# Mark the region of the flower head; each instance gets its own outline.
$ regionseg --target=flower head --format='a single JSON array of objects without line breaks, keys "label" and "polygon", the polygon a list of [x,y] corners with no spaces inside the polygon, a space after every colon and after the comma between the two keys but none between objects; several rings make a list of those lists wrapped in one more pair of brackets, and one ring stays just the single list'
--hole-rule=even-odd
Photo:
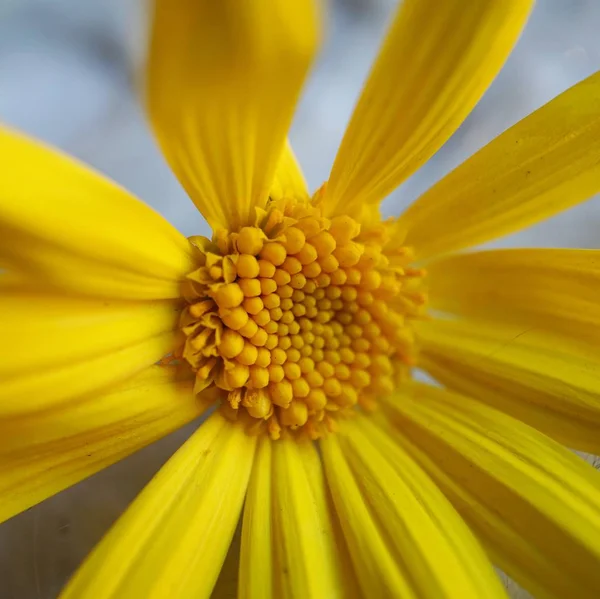
[{"label": "flower head", "polygon": [[[4,170],[0,182],[0,314],[3,336],[0,346],[0,517],[9,518],[212,409],[211,413],[103,539],[66,588],[62,597],[208,597],[236,574],[238,597],[500,597],[504,593],[491,561],[540,597],[598,597],[600,593],[600,474],[565,447],[596,453],[600,451],[600,396],[597,343],[600,320],[597,298],[600,257],[598,251],[536,249],[458,252],[538,222],[600,191],[600,74],[592,75],[508,130],[436,184],[398,218],[382,221],[378,204],[437,151],[463,121],[502,66],[526,20],[531,1],[476,0],[466,11],[463,1],[406,0],[401,4],[357,105],[326,183],[311,196],[286,138],[295,104],[318,45],[318,13],[312,1],[157,0],[148,62],[147,108],[162,150],[189,195],[213,229],[212,238],[184,237],[138,200],[86,168],[12,131],[0,130]],[[415,382],[415,367],[432,375],[437,385]],[[231,543],[240,521],[240,543]]]},{"label": "flower head", "polygon": [[336,429],[336,418],[354,415],[354,407],[373,408],[379,395],[390,395],[407,374],[407,368],[414,363],[414,343],[411,321],[418,316],[425,299],[419,288],[422,271],[407,266],[411,253],[403,246],[386,251],[390,241],[388,227],[382,224],[362,229],[360,223],[348,216],[324,217],[320,199],[286,197],[268,202],[266,209],[259,209],[255,226],[245,226],[235,231],[218,230],[214,240],[192,239],[201,251],[201,267],[188,275],[183,294],[189,304],[182,312],[180,324],[187,340],[179,354],[196,371],[197,391],[213,385],[227,393],[223,413],[232,419],[246,418],[248,426],[257,434],[267,432],[274,441],[280,437],[283,428],[314,440]]}]

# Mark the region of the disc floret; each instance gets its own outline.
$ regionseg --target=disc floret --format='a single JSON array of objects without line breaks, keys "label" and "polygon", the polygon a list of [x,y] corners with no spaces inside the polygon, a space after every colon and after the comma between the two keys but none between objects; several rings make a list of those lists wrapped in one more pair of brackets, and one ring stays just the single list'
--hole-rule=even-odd
[{"label": "disc floret", "polygon": [[389,251],[389,226],[382,223],[365,229],[350,216],[324,217],[318,204],[307,200],[284,199],[269,202],[265,210],[259,211],[255,225],[232,231],[219,230],[211,240],[199,236],[189,239],[200,251],[200,267],[188,275],[184,291],[188,304],[181,315],[181,328],[186,338],[180,354],[196,372],[196,392],[214,384],[224,395],[221,409],[231,418],[247,418],[250,430],[266,430],[274,440],[284,431],[316,438],[335,429],[335,419],[350,415],[355,407],[373,409],[378,396],[392,392],[415,359],[411,320],[419,315],[425,299],[418,289],[422,271],[409,268],[410,252],[403,248]]}]

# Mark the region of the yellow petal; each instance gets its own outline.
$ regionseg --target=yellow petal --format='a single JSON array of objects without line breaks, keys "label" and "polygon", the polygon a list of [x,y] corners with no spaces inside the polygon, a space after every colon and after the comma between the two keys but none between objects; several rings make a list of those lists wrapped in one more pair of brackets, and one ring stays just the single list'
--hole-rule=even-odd
[{"label": "yellow petal", "polygon": [[[273,457],[279,449],[281,441],[273,443],[266,437],[259,441],[244,510],[238,589],[239,599],[297,597],[356,597],[357,589],[344,541],[328,495],[320,459],[312,443],[292,443],[283,457],[291,471],[276,466]],[[277,518],[277,504],[287,507]],[[312,594],[297,594],[306,587]]]},{"label": "yellow petal", "polygon": [[103,599],[130,598],[164,599],[168,597],[208,598],[216,581],[235,529],[242,506],[252,465],[256,438],[246,435],[241,427],[226,420],[218,413],[211,416],[158,473],[103,539],[67,586],[60,598],[84,598]]},{"label": "yellow petal", "polygon": [[317,47],[317,13],[314,0],[255,0],[241,3],[235,0],[156,0],[153,33],[148,66],[148,107],[151,120],[166,158],[198,208],[213,228],[232,228],[253,223],[255,206],[264,206],[292,117],[296,101]]},{"label": "yellow petal", "polygon": [[479,244],[526,227],[586,200],[600,190],[600,71],[572,87],[506,131],[449,174],[422,196],[401,216],[398,225],[407,233],[402,243],[414,246],[418,258],[424,258]]},{"label": "yellow petal", "polygon": [[171,333],[163,333],[126,347],[81,361],[50,368],[34,373],[23,373],[4,381],[0,387],[0,416],[7,417],[49,408],[68,400],[104,390],[122,382],[153,364],[170,352],[175,346],[175,335]]},{"label": "yellow petal", "polygon": [[274,567],[272,517],[273,504],[272,499],[273,478],[272,473],[272,441],[265,435],[258,443],[247,494],[244,510],[240,558],[238,582],[238,599],[253,599],[257,597],[264,599],[274,598]]},{"label": "yellow petal", "polygon": [[90,358],[134,344],[164,332],[172,331],[178,325],[179,307],[175,301],[122,301],[63,296],[19,285],[8,289],[4,286],[0,295],[0,328],[2,335],[0,350],[0,377],[4,381],[17,374],[26,373],[30,375],[46,368],[55,367]]},{"label": "yellow petal", "polygon": [[308,198],[309,192],[304,176],[289,141],[287,140],[279,160],[270,192],[270,197],[277,200],[283,197],[292,198],[304,199]]},{"label": "yellow petal", "polygon": [[365,418],[344,422],[339,436],[330,436],[322,441],[323,454],[328,480],[363,593],[370,597],[455,597],[479,599],[505,596],[501,585],[483,551],[467,527],[447,500],[410,456]]},{"label": "yellow petal", "polygon": [[327,542],[333,543],[333,547],[329,546],[327,550],[335,554],[335,567],[341,592],[341,596],[345,599],[350,599],[361,596],[352,565],[348,549],[326,480],[324,468],[319,452],[314,443],[298,443],[299,454],[303,464],[312,495],[322,528],[327,533],[324,537]]},{"label": "yellow petal", "polygon": [[106,300],[62,296],[21,286],[5,287],[0,296],[0,327],[2,334],[0,345],[0,416],[19,416],[97,391],[117,384],[158,361],[176,347],[177,304],[171,300],[153,302]]},{"label": "yellow petal", "polygon": [[600,250],[545,249],[512,249],[451,255],[428,264],[429,300],[432,307],[458,314],[539,327],[581,340],[585,340],[597,346],[600,341]]},{"label": "yellow petal", "polygon": [[127,299],[159,299],[180,297],[179,281],[194,268],[190,243],[154,211],[113,183],[74,161],[19,134],[0,127],[0,154],[2,158],[2,175],[0,179],[0,265],[49,285],[72,292]]},{"label": "yellow petal", "polygon": [[396,438],[421,464],[483,542],[493,561],[537,597],[591,599],[600,595],[600,473],[582,459],[534,429],[485,405],[441,389],[424,385],[406,385],[403,393],[386,402],[386,411],[396,424]]},{"label": "yellow petal", "polygon": [[194,399],[193,390],[194,378],[171,369],[154,366],[102,395],[93,395],[49,409],[13,419],[0,418],[0,522],[89,476],[185,424],[202,413],[203,405]]},{"label": "yellow petal", "polygon": [[531,327],[527,328],[464,319],[456,321],[433,320],[419,327],[419,336],[422,352],[419,364],[441,382],[458,391],[473,395],[477,399],[524,421],[572,448],[600,454],[600,380],[597,375],[598,363],[598,349],[576,345],[563,338],[554,336]]},{"label": "yellow petal", "polygon": [[[346,541],[354,564],[357,577],[363,592],[368,596],[415,597],[404,576],[399,562],[386,542],[386,538],[377,521],[370,512],[369,506],[347,461],[338,436],[332,436],[322,440],[321,445],[327,478]],[[386,528],[390,525],[386,521]]]},{"label": "yellow petal", "polygon": [[[343,540],[340,536],[327,494],[322,468],[317,452],[311,443],[297,443],[289,441],[272,443],[267,437],[259,442],[245,506],[238,592],[240,599],[260,597],[266,599],[277,597],[354,597],[356,588]],[[280,464],[293,468],[288,471]],[[310,594],[299,594],[305,590]],[[288,446],[282,449],[282,443]]]},{"label": "yellow petal", "polygon": [[463,0],[403,0],[357,105],[333,166],[326,194],[327,209],[332,213],[356,213],[365,204],[377,204],[430,158],[457,129],[483,94],[502,66],[522,29],[533,2],[529,0],[478,0],[470,3],[467,11]]}]

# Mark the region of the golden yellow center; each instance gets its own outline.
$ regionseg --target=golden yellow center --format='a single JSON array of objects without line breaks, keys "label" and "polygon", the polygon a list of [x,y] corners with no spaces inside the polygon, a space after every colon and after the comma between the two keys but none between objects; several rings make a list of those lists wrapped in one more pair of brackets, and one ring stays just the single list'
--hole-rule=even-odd
[{"label": "golden yellow center", "polygon": [[411,253],[390,243],[388,225],[380,223],[367,229],[348,216],[324,218],[318,205],[307,201],[286,199],[272,202],[258,214],[256,226],[243,227],[238,231],[217,231],[212,241],[198,236],[190,240],[201,251],[201,266],[187,277],[184,294],[189,304],[182,313],[181,328],[187,338],[180,354],[197,373],[197,391],[213,385],[223,391],[222,409],[229,418],[245,418],[253,432],[267,431],[274,440],[284,431],[316,438],[335,429],[335,418],[349,414],[353,408],[373,409],[378,396],[391,393],[405,375],[407,367],[413,363],[413,339],[410,321],[419,314],[424,297],[418,290],[422,271],[406,267]]}]

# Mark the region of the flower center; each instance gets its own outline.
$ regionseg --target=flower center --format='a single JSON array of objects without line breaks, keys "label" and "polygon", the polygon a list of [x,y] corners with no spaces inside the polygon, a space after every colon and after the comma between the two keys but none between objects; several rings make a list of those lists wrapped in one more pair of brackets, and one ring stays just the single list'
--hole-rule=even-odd
[{"label": "flower center", "polygon": [[180,355],[197,372],[197,391],[213,385],[223,391],[222,408],[229,418],[246,418],[252,431],[266,429],[274,440],[285,431],[317,438],[335,429],[335,418],[349,415],[353,408],[373,409],[379,395],[391,393],[414,361],[411,319],[418,316],[425,299],[418,289],[423,272],[406,266],[411,254],[404,248],[385,251],[389,243],[389,225],[380,223],[365,230],[349,216],[323,217],[319,206],[311,202],[286,199],[270,202],[266,209],[259,211],[256,224],[236,231],[217,231],[212,241],[198,236],[189,239],[201,252],[201,267],[189,274],[183,290],[188,303],[180,320],[186,339]]}]

